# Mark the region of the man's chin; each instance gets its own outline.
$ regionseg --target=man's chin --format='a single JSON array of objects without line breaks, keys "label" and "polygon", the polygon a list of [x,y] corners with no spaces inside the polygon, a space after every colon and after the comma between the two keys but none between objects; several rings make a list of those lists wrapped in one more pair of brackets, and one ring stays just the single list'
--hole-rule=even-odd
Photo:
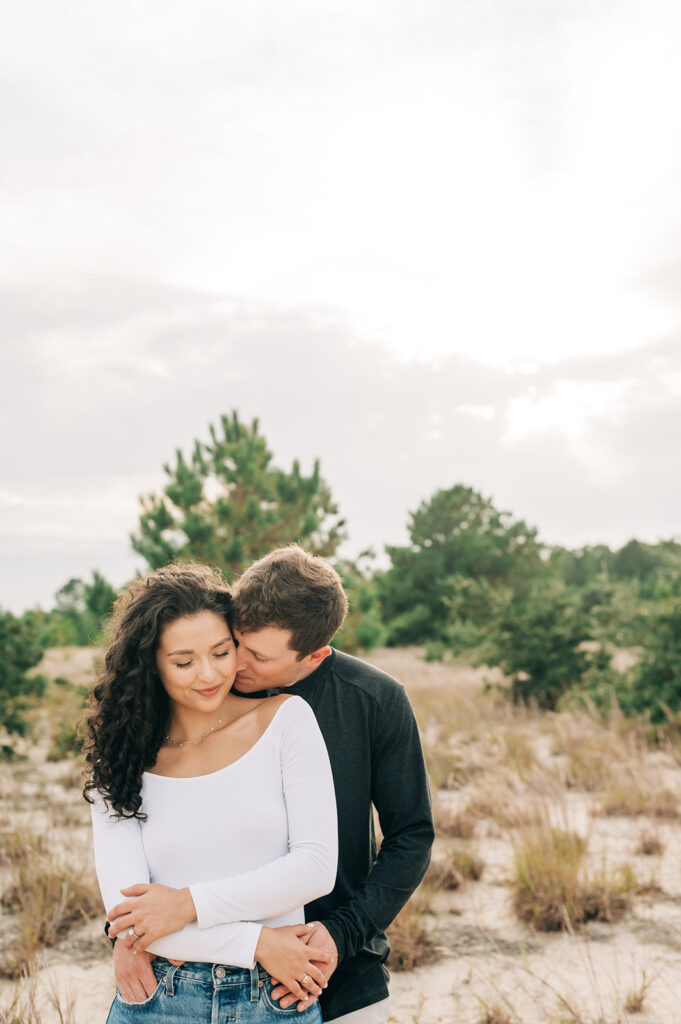
[{"label": "man's chin", "polygon": [[255,692],[264,688],[260,683],[247,677],[242,677],[237,674],[234,680],[233,689],[236,693],[248,693]]}]

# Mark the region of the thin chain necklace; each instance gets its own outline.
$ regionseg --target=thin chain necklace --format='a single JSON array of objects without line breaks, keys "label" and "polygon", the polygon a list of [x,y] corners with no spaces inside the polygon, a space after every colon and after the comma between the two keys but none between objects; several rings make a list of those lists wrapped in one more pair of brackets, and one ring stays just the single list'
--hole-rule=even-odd
[{"label": "thin chain necklace", "polygon": [[181,747],[188,744],[197,745],[207,738],[211,734],[225,727],[229,724],[229,721],[223,718],[219,718],[217,723],[195,740],[187,740],[181,741],[171,738],[169,734],[165,736],[165,740],[171,745],[177,747]]}]

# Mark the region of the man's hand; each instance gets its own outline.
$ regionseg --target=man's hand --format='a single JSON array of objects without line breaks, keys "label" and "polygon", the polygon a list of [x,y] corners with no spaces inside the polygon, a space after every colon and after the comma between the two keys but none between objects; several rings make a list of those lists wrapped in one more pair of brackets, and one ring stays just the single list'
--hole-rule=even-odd
[{"label": "man's hand", "polygon": [[282,990],[291,993],[291,1002],[301,1001],[306,1007],[318,996],[326,983],[325,970],[329,966],[330,956],[320,947],[308,941],[312,931],[311,926],[302,924],[275,928],[262,927],[255,953],[255,958],[273,978],[279,979],[276,984],[283,984]]},{"label": "man's hand", "polygon": [[[309,951],[312,957],[316,956],[317,950],[322,949],[326,955],[325,961],[313,959],[313,962],[324,978],[322,988],[326,986],[338,963],[338,953],[336,944],[325,926],[319,922],[311,922],[311,929],[304,937],[304,941],[311,947]],[[285,984],[285,980],[279,975],[273,974],[272,979],[276,986],[270,996],[275,1000],[280,1000],[279,1004],[281,1008],[287,1009],[300,998],[295,991]],[[313,999],[309,997],[298,1002],[297,1011],[302,1011],[308,1008]]]},{"label": "man's hand", "polygon": [[[161,937],[180,930],[196,918],[195,907],[188,888],[179,889],[154,883],[134,885],[120,891],[129,898],[112,908],[108,915],[108,919],[111,923],[109,934],[111,938],[121,936],[116,946],[122,943],[139,951],[146,950],[151,943]],[[123,938],[123,933],[134,927],[135,936],[131,933]]]},{"label": "man's hand", "polygon": [[157,987],[158,981],[151,967],[151,963],[154,958],[153,954],[146,952],[136,954],[119,940],[113,947],[114,971],[119,991],[124,1001],[129,1002],[141,1002],[151,996]]}]

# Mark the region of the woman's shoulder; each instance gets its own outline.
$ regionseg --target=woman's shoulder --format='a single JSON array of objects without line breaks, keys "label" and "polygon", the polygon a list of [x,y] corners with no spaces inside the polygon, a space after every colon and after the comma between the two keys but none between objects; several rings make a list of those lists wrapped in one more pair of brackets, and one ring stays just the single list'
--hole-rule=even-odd
[{"label": "woman's shoulder", "polygon": [[258,713],[262,716],[259,720],[261,732],[267,731],[272,739],[283,740],[288,735],[302,734],[318,727],[314,713],[308,703],[300,696],[293,694],[278,694],[263,701]]},{"label": "woman's shoulder", "polygon": [[248,703],[256,706],[241,712],[238,717],[243,717],[245,714],[251,716],[251,721],[257,724],[258,731],[262,733],[269,729],[273,724],[299,718],[310,708],[302,698],[291,694],[278,694],[273,696],[260,699],[256,702],[249,699]]},{"label": "woman's shoulder", "polygon": [[263,700],[259,711],[267,725],[274,720],[289,720],[302,717],[311,712],[308,704],[298,695],[281,693]]}]

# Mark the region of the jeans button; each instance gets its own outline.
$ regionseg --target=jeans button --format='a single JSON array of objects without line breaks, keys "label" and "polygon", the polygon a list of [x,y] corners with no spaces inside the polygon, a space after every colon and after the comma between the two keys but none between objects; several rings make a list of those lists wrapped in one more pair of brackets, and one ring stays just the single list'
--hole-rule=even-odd
[{"label": "jeans button", "polygon": [[218,967],[217,967],[215,972],[217,977],[221,979],[225,978],[227,973],[225,968],[221,966],[220,966]]}]

